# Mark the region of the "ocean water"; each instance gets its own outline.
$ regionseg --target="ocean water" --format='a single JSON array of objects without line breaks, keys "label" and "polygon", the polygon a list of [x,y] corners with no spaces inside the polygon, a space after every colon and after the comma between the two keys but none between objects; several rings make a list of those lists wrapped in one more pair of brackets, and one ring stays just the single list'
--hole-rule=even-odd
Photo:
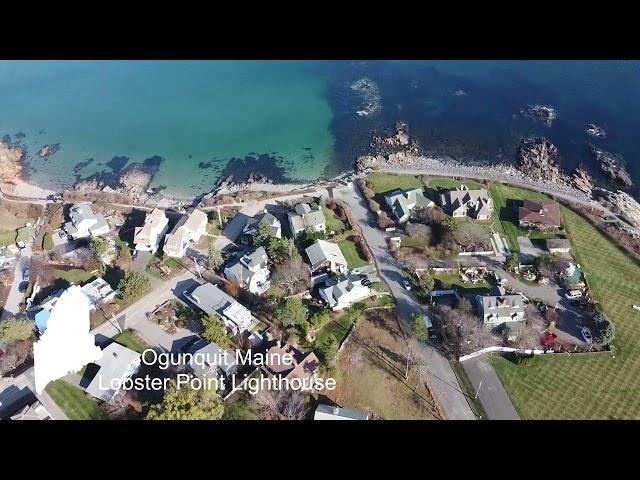
[{"label": "ocean water", "polygon": [[[514,162],[518,142],[528,135],[545,135],[559,148],[562,166],[569,170],[582,164],[606,185],[588,151],[588,142],[623,156],[636,183],[640,183],[640,168],[637,153],[640,149],[640,61],[137,61],[30,61],[26,62],[0,62],[0,135],[27,146],[29,157],[26,173],[33,182],[58,189],[97,172],[107,172],[151,158],[160,166],[152,184],[175,194],[191,194],[209,190],[221,175],[232,174],[240,180],[252,172],[265,174],[276,180],[305,180],[332,175],[351,168],[356,157],[367,152],[373,133],[390,132],[398,119],[406,122],[427,151],[447,154],[468,163]],[[369,76],[380,87],[381,111],[369,116],[358,116],[364,98],[350,88],[355,80]],[[550,127],[519,115],[519,110],[535,103],[554,105],[559,116]],[[42,145],[60,143],[60,151],[46,160],[34,155]],[[588,123],[597,123],[607,131],[606,139],[592,138],[584,132]]]}]

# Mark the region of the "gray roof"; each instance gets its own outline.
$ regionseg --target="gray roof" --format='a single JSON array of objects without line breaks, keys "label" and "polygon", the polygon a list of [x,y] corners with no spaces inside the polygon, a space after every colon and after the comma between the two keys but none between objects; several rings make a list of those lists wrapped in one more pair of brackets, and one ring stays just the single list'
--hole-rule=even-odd
[{"label": "gray roof", "polygon": [[326,221],[324,214],[321,208],[312,210],[308,204],[298,204],[295,208],[296,214],[289,213],[288,216],[294,230],[298,230],[309,227],[313,227],[324,224]]},{"label": "gray roof", "polygon": [[391,206],[394,216],[398,219],[402,218],[410,213],[409,205],[413,205],[413,208],[425,208],[431,206],[432,202],[424,196],[422,189],[415,188],[417,189],[397,190],[385,195],[385,201]]},{"label": "gray roof", "polygon": [[195,304],[206,313],[212,315],[217,315],[224,320],[228,319],[236,325],[242,330],[247,328],[251,321],[251,313],[234,299],[223,291],[216,285],[207,283],[197,286],[189,296]]},{"label": "gray roof", "polygon": [[95,223],[89,227],[90,232],[91,231],[96,231],[107,226],[108,226],[108,224],[106,220],[102,214],[96,214],[94,218],[96,219],[96,223]]},{"label": "gray roof", "polygon": [[69,213],[71,220],[75,225],[86,219],[94,219],[95,215],[91,208],[89,204],[74,204],[71,208]]},{"label": "gray roof", "polygon": [[347,262],[338,245],[334,243],[323,240],[318,240],[304,250],[312,266],[314,266],[327,261],[332,261],[338,264],[347,266]]},{"label": "gray roof", "polygon": [[441,202],[445,207],[447,204],[452,212],[461,208],[470,208],[473,204],[473,213],[476,215],[488,214],[491,212],[492,202],[486,189],[482,188],[481,189],[469,190],[465,188],[461,189],[451,190],[441,194]]},{"label": "gray roof", "polygon": [[224,269],[231,272],[240,282],[249,282],[256,271],[267,267],[268,262],[268,258],[264,247],[259,247],[247,253],[244,253],[235,257],[235,259]]},{"label": "gray roof", "polygon": [[315,410],[314,420],[368,420],[369,415],[365,412],[329,405],[321,404]]},{"label": "gray roof", "polygon": [[264,212],[253,217],[249,217],[247,220],[246,227],[242,230],[246,233],[255,234],[261,225],[266,225],[269,229],[271,233],[275,235],[280,225],[279,220],[275,216],[268,212]]},{"label": "gray roof", "polygon": [[347,275],[343,275],[337,278],[331,278],[325,282],[325,286],[321,288],[328,299],[332,299],[337,303],[341,297],[355,288],[356,284],[361,286],[361,280],[359,276],[354,274],[349,274]]},{"label": "gray roof", "polygon": [[85,391],[95,397],[109,402],[117,392],[111,389],[100,389],[100,376],[102,385],[111,385],[112,380],[121,379],[132,363],[139,359],[140,354],[120,344],[113,342],[102,350],[102,356],[94,362],[101,367]]},{"label": "gray roof", "polygon": [[[187,353],[203,355],[202,359],[191,358],[189,365],[195,374],[200,377],[211,377],[216,376],[216,368],[222,370],[227,376],[236,372],[238,367],[235,354],[226,350],[227,356],[222,354],[226,351],[214,343],[210,343],[203,339],[199,339],[189,350]],[[203,361],[210,367],[208,368],[202,366]]]},{"label": "gray roof", "polygon": [[298,214],[303,215],[307,214],[307,213],[311,212],[311,207],[306,203],[298,203],[295,207],[294,209]]},{"label": "gray roof", "polygon": [[481,303],[484,315],[495,313],[498,317],[503,317],[511,315],[515,313],[524,313],[524,305],[522,296],[519,293],[514,295],[494,296],[478,296]]}]

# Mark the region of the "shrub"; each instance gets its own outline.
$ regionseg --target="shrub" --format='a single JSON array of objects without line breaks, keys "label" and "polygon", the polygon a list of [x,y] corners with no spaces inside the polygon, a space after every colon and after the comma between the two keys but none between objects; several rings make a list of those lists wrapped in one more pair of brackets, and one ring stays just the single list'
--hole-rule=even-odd
[{"label": "shrub", "polygon": [[390,228],[395,226],[395,222],[391,219],[389,217],[386,212],[383,211],[378,214],[377,224],[380,229],[383,229]]},{"label": "shrub", "polygon": [[368,206],[371,211],[375,213],[377,213],[379,212],[381,208],[379,203],[372,199],[368,199]]},{"label": "shrub", "polygon": [[360,235],[353,236],[353,240],[359,251],[361,255],[367,262],[371,262],[373,260],[370,252],[368,247],[366,243]]},{"label": "shrub", "polygon": [[35,326],[35,322],[31,320],[22,320],[13,318],[0,322],[0,342],[9,345],[30,338],[34,331]]},{"label": "shrub", "polygon": [[598,343],[604,345],[609,345],[613,340],[615,336],[615,326],[608,318],[603,312],[597,311],[593,317],[593,320],[595,324],[596,333],[593,339]]}]

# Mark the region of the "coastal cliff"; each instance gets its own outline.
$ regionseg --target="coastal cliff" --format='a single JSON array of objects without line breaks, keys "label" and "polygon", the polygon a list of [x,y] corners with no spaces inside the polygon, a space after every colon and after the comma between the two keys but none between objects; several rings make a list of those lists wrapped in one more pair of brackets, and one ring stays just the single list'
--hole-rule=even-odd
[{"label": "coastal cliff", "polygon": [[14,186],[20,181],[22,174],[22,163],[24,152],[20,147],[13,147],[0,142],[0,183]]}]

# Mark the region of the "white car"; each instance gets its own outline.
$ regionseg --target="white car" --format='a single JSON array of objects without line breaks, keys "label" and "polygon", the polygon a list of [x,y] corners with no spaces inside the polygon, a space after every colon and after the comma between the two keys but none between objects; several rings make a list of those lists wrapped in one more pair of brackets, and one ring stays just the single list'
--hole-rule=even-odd
[{"label": "white car", "polygon": [[586,343],[591,344],[593,343],[593,340],[590,329],[585,327],[581,327],[581,333],[583,338]]},{"label": "white car", "polygon": [[403,287],[408,291],[411,291],[411,285],[409,281],[405,279],[403,279],[402,282]]},{"label": "white car", "polygon": [[640,305],[635,304],[631,306],[633,307],[631,308],[638,310],[640,310]]}]

